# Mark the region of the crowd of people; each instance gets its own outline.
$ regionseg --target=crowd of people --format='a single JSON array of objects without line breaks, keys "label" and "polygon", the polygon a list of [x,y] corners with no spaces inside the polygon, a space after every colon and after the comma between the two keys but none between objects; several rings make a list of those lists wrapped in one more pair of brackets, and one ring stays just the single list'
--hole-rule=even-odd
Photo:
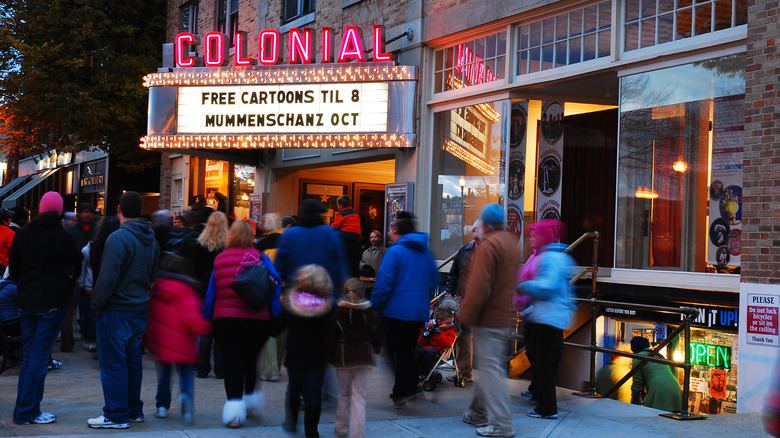
[{"label": "crowd of people", "polygon": [[[297,431],[299,411],[303,411],[303,429],[306,437],[317,437],[323,398],[336,395],[338,402],[335,431],[338,436],[365,437],[366,387],[382,345],[395,372],[391,398],[398,410],[415,400],[421,375],[427,374],[446,349],[456,342],[457,382],[473,382],[473,363],[480,368],[473,399],[463,418],[482,436],[515,436],[505,381],[505,359],[519,310],[527,323],[528,357],[534,371],[529,394],[538,404],[526,415],[537,418],[556,419],[555,378],[563,344],[562,330],[568,326],[575,306],[568,271],[573,261],[562,251],[560,222],[545,219],[528,228],[533,254],[522,268],[517,236],[505,230],[505,211],[498,203],[485,206],[473,228],[474,240],[460,248],[445,283],[448,296],[432,312],[431,301],[442,278],[429,248],[429,235],[418,231],[412,213],[397,211],[389,229],[390,248],[384,248],[382,232],[372,229],[363,248],[361,224],[347,196],[340,197],[333,225],[324,223],[325,206],[314,199],[303,200],[295,217],[266,213],[259,224],[227,217],[224,199],[213,209],[202,196],[195,196],[183,217],[174,220],[167,210],[144,216],[142,197],[136,192],[123,193],[115,215],[99,220],[93,205],[81,204],[74,222],[65,228],[62,196],[50,191],[40,199],[37,216],[27,224],[26,211],[0,209],[0,264],[8,268],[0,290],[14,290],[24,344],[13,420],[18,424],[55,422],[56,415],[41,410],[46,374],[52,363],[50,355],[59,333],[62,352],[74,349],[74,315],[78,320],[83,347],[98,354],[104,401],[103,414],[86,421],[91,428],[123,429],[145,420],[141,392],[143,349],[155,363],[157,382],[154,416],[165,419],[172,406],[171,377],[174,369],[178,373],[180,402],[184,424],[194,423],[194,379],[213,374],[224,381],[226,399],[221,416],[226,427],[237,428],[263,411],[264,396],[256,380],[279,381],[283,365],[287,375],[284,430]],[[237,290],[237,278],[254,265],[262,265],[272,287],[259,309]]]}]

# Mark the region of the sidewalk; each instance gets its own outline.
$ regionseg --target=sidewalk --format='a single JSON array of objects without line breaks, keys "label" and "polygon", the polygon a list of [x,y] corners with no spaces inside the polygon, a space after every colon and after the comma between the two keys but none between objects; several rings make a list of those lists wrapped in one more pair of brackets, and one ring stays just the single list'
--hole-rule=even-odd
[{"label": "sidewalk", "polygon": [[[18,366],[6,371],[0,378],[0,436],[47,436],[70,437],[110,433],[114,436],[139,437],[242,437],[247,436],[268,437],[303,436],[303,411],[300,416],[297,435],[283,432],[285,377],[278,383],[263,382],[266,404],[262,419],[249,419],[243,428],[236,430],[228,429],[221,424],[221,412],[225,399],[223,381],[211,377],[195,381],[196,414],[195,425],[183,429],[179,404],[175,400],[167,419],[158,419],[153,416],[156,385],[153,363],[145,356],[142,394],[146,422],[131,424],[129,429],[120,431],[96,430],[87,427],[86,419],[102,414],[103,401],[97,360],[88,352],[57,353],[58,343],[53,357],[64,362],[64,367],[48,374],[42,409],[59,416],[54,424],[17,426],[11,419],[16,393]],[[659,411],[606,399],[588,399],[572,395],[570,390],[559,388],[559,419],[554,421],[528,418],[524,413],[534,405],[518,396],[527,387],[528,381],[508,381],[517,437],[630,437],[752,437],[767,436],[762,427],[760,414],[711,415],[706,420],[680,421],[659,417]],[[402,411],[396,411],[388,397],[392,384],[392,375],[386,367],[380,366],[374,371],[368,391],[367,437],[476,437],[475,428],[462,422],[460,417],[471,401],[473,386],[458,388],[445,380],[431,392],[423,392]],[[319,428],[322,438],[334,437],[335,400],[325,404]]]}]

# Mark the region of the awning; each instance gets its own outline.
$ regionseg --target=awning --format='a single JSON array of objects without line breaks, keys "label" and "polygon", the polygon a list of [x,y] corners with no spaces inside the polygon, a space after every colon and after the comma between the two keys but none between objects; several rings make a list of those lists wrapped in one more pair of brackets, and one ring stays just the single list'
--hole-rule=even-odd
[{"label": "awning", "polygon": [[60,191],[61,184],[58,172],[59,168],[54,168],[32,175],[32,177],[25,185],[2,201],[2,207],[7,208],[11,208],[17,206],[23,206],[31,210],[36,210],[41,196],[48,191]]},{"label": "awning", "polygon": [[11,195],[17,191],[33,177],[33,175],[27,175],[18,177],[13,180],[4,186],[0,187],[0,201]]}]

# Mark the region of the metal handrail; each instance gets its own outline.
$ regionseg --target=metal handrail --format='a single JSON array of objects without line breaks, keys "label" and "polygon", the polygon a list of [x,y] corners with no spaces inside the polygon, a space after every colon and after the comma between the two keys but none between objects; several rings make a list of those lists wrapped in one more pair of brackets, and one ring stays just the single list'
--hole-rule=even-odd
[{"label": "metal handrail", "polygon": [[[588,299],[575,299],[581,303],[591,303],[591,318],[589,323],[591,327],[591,340],[590,345],[579,344],[571,342],[564,342],[565,345],[590,351],[590,379],[587,393],[574,393],[586,397],[597,397],[608,396],[617,390],[625,383],[648,362],[658,363],[683,368],[684,372],[683,390],[680,413],[667,413],[658,415],[680,420],[703,419],[707,416],[690,414],[688,410],[688,401],[690,390],[691,361],[690,363],[691,321],[697,317],[699,312],[697,308],[685,307],[678,308],[600,300],[593,298]],[[598,307],[613,306],[637,310],[647,310],[664,313],[679,314],[683,315],[683,323],[654,348],[648,356],[640,355],[597,346],[596,320],[601,314]],[[595,379],[596,353],[602,353],[629,357],[640,361],[639,365],[634,367],[608,391],[603,396],[597,393],[595,387]],[[685,349],[684,362],[679,362],[654,356],[682,332],[684,332],[685,340]],[[585,327],[585,323],[580,329]]]}]

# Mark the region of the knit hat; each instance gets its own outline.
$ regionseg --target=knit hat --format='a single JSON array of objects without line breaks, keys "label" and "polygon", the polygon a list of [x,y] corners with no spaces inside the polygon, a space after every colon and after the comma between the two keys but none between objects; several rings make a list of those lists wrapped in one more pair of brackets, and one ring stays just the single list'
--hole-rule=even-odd
[{"label": "knit hat", "polygon": [[501,224],[505,223],[505,211],[498,203],[492,203],[485,206],[482,210],[480,217],[483,223],[490,224],[490,225],[497,224]]},{"label": "knit hat", "polygon": [[55,212],[60,215],[62,214],[63,210],[63,200],[59,193],[53,191],[49,191],[44,194],[41,198],[39,205],[39,212],[42,213],[51,211]]},{"label": "knit hat", "polygon": [[15,212],[10,210],[6,208],[0,208],[0,222],[10,219],[13,219],[15,215]]},{"label": "knit hat", "polygon": [[299,207],[299,214],[307,214],[312,213],[319,214],[323,213],[327,210],[324,204],[313,199],[306,199],[302,201]]},{"label": "knit hat", "polygon": [[646,338],[638,336],[634,336],[630,341],[630,345],[632,352],[636,353],[650,347],[650,342]]}]

